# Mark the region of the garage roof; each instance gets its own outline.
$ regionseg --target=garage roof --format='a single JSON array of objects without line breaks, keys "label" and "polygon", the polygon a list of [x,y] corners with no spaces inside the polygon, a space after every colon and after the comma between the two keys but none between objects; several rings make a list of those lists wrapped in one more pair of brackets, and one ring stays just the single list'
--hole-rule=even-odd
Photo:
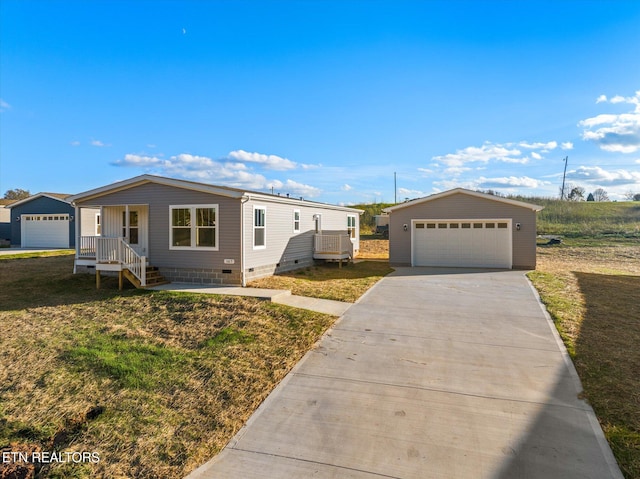
[{"label": "garage roof", "polygon": [[536,211],[541,211],[544,207],[538,205],[497,196],[461,188],[456,188],[447,191],[416,199],[390,207],[383,209],[384,212],[391,213],[391,212],[418,204],[432,201],[456,194],[462,194],[517,206],[530,209]]},{"label": "garage roof", "polygon": [[34,200],[38,198],[44,197],[70,204],[70,202],[67,198],[71,196],[70,194],[56,193],[45,192],[41,192],[18,201],[13,202],[6,207],[12,208],[20,205]]}]

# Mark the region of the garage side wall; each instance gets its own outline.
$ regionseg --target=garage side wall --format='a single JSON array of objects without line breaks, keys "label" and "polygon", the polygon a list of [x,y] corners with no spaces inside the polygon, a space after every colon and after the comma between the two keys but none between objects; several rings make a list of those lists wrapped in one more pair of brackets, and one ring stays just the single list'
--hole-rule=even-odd
[{"label": "garage side wall", "polygon": [[[458,193],[450,196],[417,204],[391,212],[390,217],[389,235],[390,243],[390,264],[397,266],[411,266],[411,221],[415,219],[490,219],[512,218],[512,236],[513,240],[512,257],[513,269],[536,269],[536,211],[527,208]],[[515,229],[518,222],[521,226],[520,230]],[[403,230],[406,223],[407,231]]]}]

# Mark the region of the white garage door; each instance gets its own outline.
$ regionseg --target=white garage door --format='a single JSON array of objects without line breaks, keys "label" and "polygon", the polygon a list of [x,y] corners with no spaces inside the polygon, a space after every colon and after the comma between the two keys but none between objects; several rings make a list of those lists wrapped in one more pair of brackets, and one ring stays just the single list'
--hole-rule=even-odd
[{"label": "white garage door", "polygon": [[413,235],[412,239],[413,259],[413,266],[479,267],[488,268],[512,268],[512,232],[510,219],[487,219],[485,220],[414,220],[412,225]]},{"label": "white garage door", "polygon": [[21,215],[21,247],[38,247],[69,248],[69,214],[33,214],[31,215]]}]

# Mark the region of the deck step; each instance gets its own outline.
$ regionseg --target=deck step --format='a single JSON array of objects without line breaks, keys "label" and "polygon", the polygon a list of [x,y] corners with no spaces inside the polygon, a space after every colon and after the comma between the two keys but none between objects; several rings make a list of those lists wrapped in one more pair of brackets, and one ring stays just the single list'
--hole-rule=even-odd
[{"label": "deck step", "polygon": [[170,283],[165,277],[161,275],[157,267],[147,266],[146,271],[146,286],[143,287],[138,279],[132,272],[127,269],[122,270],[124,275],[136,288],[141,289],[152,286],[156,286]]}]

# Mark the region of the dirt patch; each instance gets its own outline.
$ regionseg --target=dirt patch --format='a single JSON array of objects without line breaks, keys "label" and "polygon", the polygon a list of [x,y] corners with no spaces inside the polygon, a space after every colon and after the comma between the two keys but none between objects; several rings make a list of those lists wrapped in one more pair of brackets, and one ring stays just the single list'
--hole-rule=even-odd
[{"label": "dirt patch", "polygon": [[389,239],[374,239],[360,240],[360,249],[357,258],[360,259],[389,259]]}]

